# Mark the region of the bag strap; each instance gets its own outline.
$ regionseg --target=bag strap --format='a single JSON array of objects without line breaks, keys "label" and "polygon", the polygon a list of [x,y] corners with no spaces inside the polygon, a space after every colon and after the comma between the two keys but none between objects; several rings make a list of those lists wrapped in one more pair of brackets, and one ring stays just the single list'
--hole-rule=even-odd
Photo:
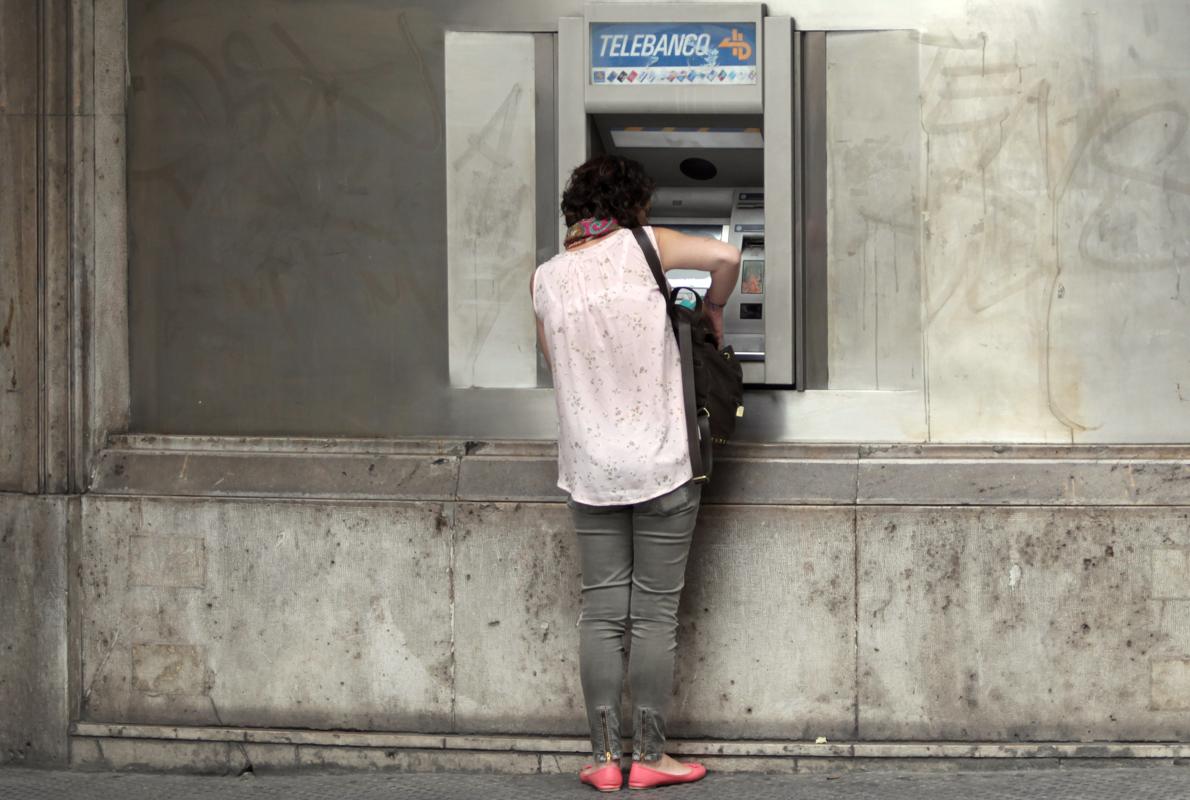
[{"label": "bag strap", "polygon": [[677,324],[677,329],[687,426],[688,446],[690,450],[693,479],[694,483],[702,483],[709,479],[711,471],[711,439],[709,425],[709,415],[696,408],[694,389],[692,332],[689,320],[679,316]]},{"label": "bag strap", "polygon": [[667,313],[672,319],[674,315],[673,301],[668,283],[665,277],[657,254],[643,227],[635,227],[630,229],[643,253],[654,277],[667,307]]},{"label": "bag strap", "polygon": [[700,431],[702,421],[695,406],[693,366],[693,353],[692,336],[689,321],[677,317],[674,306],[674,299],[664,275],[657,252],[642,227],[630,228],[644,254],[666,304],[667,313],[673,326],[679,349],[689,454],[694,482],[698,483],[705,482],[709,475],[709,456],[704,460],[702,444],[710,444],[708,419],[705,431]]}]

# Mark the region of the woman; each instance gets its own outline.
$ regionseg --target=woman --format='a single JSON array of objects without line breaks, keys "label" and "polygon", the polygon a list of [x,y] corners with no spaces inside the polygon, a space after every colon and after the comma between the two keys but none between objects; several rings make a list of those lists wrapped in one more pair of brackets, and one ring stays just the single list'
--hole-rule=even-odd
[{"label": "woman", "polygon": [[[665,714],[672,692],[678,604],[702,487],[692,481],[685,423],[679,354],[661,291],[630,228],[645,225],[654,184],[637,162],[606,154],[590,159],[572,173],[560,203],[568,227],[564,251],[540,266],[530,281],[540,345],[553,374],[559,423],[559,487],[568,492],[581,558],[580,672],[596,764],[583,768],[580,780],[606,792],[622,787],[620,706],[623,681],[623,638],[631,619],[629,687],[633,703],[634,748],[629,785],[637,788],[698,780],[706,773],[702,764],[683,764],[664,754]],[[736,284],[741,257],[737,248],[714,240],[645,227],[665,271],[677,267],[709,271],[713,278],[703,305],[720,340],[723,308]]]}]

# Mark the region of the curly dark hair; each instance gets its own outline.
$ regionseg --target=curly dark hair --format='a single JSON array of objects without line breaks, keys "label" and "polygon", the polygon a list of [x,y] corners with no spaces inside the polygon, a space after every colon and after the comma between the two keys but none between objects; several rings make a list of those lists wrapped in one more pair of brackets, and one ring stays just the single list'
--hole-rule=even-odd
[{"label": "curly dark hair", "polygon": [[640,211],[648,209],[655,186],[654,180],[647,175],[642,165],[636,161],[617,155],[598,155],[588,160],[573,171],[562,195],[561,208],[567,226],[587,217],[615,219],[622,227],[637,227],[640,223]]}]

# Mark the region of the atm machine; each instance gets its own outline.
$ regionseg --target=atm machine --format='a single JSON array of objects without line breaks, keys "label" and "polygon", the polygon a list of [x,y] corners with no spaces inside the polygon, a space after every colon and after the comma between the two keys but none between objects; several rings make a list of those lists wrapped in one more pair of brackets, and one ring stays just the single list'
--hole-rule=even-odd
[{"label": "atm machine", "polygon": [[[765,16],[761,4],[587,4],[583,16],[560,19],[558,41],[558,176],[562,186],[573,168],[595,153],[617,153],[641,162],[658,184],[649,222],[730,242],[743,253],[740,280],[724,312],[725,343],[733,346],[743,366],[746,385],[804,389],[798,327],[802,322],[801,267],[798,45],[789,16]],[[704,293],[710,282],[708,274],[691,270],[671,270],[670,283]]]}]

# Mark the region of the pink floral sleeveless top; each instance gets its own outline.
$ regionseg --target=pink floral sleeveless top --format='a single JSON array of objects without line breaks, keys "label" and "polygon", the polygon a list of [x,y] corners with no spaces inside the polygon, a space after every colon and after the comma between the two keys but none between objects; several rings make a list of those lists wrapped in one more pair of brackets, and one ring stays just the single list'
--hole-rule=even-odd
[{"label": "pink floral sleeveless top", "polygon": [[[621,229],[583,248],[563,252],[538,267],[534,283],[533,307],[543,326],[552,363],[559,427],[558,450],[558,485],[578,502],[591,505],[634,504],[669,492],[692,478],[686,437],[679,355],[660,290],[631,231]],[[652,228],[645,228],[651,241],[657,246]]]}]

